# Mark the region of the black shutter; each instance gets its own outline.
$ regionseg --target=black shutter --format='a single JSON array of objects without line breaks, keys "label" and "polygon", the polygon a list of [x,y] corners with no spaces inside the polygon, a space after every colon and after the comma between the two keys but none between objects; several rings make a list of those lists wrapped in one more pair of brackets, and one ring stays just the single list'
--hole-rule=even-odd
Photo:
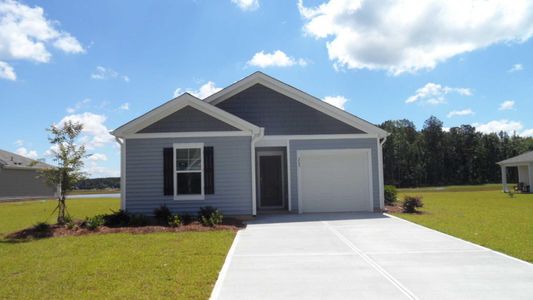
[{"label": "black shutter", "polygon": [[207,194],[214,194],[214,151],[213,147],[204,147],[204,152],[203,150],[204,156],[204,193]]},{"label": "black shutter", "polygon": [[164,165],[163,167],[164,177],[164,195],[174,195],[173,171],[173,148],[164,148],[163,151],[163,161]]}]

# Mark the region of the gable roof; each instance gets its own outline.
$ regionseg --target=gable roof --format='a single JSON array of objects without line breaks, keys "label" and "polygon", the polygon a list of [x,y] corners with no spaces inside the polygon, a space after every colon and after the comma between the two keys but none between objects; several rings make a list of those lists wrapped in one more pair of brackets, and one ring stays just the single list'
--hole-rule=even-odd
[{"label": "gable roof", "polygon": [[530,152],[526,152],[514,157],[498,162],[499,165],[518,164],[533,163],[533,151],[528,151]]},{"label": "gable roof", "polygon": [[261,129],[255,125],[248,122],[215,106],[211,105],[188,93],[185,93],[161,105],[110,132],[117,137],[123,137],[127,135],[134,134],[140,130],[156,122],[185,107],[189,106],[220,120],[243,131],[250,131],[257,134]]},{"label": "gable roof", "polygon": [[212,95],[203,100],[205,102],[216,105],[245,90],[256,84],[260,84],[272,89],[293,99],[307,105],[354,127],[358,128],[370,134],[374,134],[380,137],[384,137],[388,135],[386,131],[367,121],[325,102],[296,88],[261,72],[257,71]]},{"label": "gable roof", "polygon": [[51,165],[19,155],[11,152],[0,149],[0,166],[4,168],[19,169],[41,169],[53,167]]}]

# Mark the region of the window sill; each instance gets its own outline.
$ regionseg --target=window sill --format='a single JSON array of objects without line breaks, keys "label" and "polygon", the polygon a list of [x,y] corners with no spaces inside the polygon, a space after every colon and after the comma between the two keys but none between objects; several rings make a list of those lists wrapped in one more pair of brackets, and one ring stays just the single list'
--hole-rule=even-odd
[{"label": "window sill", "polygon": [[205,200],[205,195],[181,195],[177,196],[174,196],[174,200],[179,201],[185,201],[194,200],[192,201],[201,200]]}]

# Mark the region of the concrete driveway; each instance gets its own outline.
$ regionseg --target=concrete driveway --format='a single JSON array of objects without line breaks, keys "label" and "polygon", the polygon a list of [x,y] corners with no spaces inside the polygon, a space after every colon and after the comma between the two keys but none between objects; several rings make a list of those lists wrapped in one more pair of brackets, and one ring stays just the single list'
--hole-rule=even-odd
[{"label": "concrete driveway", "polygon": [[376,213],[355,213],[351,214],[327,214],[260,216],[245,229],[239,232],[229,253],[212,294],[213,299],[485,299],[533,299],[533,265],[528,263],[400,219]]}]

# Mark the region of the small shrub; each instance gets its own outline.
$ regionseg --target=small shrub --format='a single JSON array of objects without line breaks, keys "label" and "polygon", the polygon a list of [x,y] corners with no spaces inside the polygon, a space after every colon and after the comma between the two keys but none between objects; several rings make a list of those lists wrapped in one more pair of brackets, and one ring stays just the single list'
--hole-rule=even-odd
[{"label": "small shrub", "polygon": [[45,233],[49,232],[51,228],[49,224],[45,222],[38,222],[33,226],[33,230],[37,233]]},{"label": "small shrub", "polygon": [[129,222],[129,226],[136,227],[140,227],[147,226],[150,222],[150,220],[146,215],[142,214],[131,214],[130,217]]},{"label": "small shrub", "polygon": [[91,217],[87,217],[85,221],[84,220],[84,225],[87,229],[92,230],[94,230],[104,225],[105,224],[104,215],[98,215]]},{"label": "small shrub", "polygon": [[180,218],[183,225],[187,225],[195,221],[195,217],[192,215],[188,213],[185,213],[180,215]]},{"label": "small shrub", "polygon": [[393,203],[397,202],[397,191],[395,186],[391,185],[385,185],[384,190],[384,198],[385,204],[390,205],[395,204]]},{"label": "small shrub", "polygon": [[158,208],[154,209],[154,217],[158,224],[163,225],[167,225],[169,222],[170,218],[174,217],[173,216],[170,210],[166,205],[163,205]]},{"label": "small shrub", "polygon": [[182,221],[179,215],[175,214],[177,215],[174,215],[170,216],[167,222],[168,222],[167,224],[172,227],[177,227],[181,226],[182,222]]},{"label": "small shrub", "polygon": [[129,224],[130,220],[130,215],[124,210],[121,209],[117,211],[112,211],[112,213],[104,216],[104,223],[106,226],[113,227],[121,227],[126,226]]},{"label": "small shrub", "polygon": [[409,196],[405,195],[403,203],[402,206],[404,214],[405,213],[413,213],[417,212],[417,208],[419,208],[423,207],[422,197],[420,196]]},{"label": "small shrub", "polygon": [[202,225],[212,227],[216,225],[221,224],[223,219],[223,215],[215,208],[210,206],[201,207],[198,215],[198,219]]}]

